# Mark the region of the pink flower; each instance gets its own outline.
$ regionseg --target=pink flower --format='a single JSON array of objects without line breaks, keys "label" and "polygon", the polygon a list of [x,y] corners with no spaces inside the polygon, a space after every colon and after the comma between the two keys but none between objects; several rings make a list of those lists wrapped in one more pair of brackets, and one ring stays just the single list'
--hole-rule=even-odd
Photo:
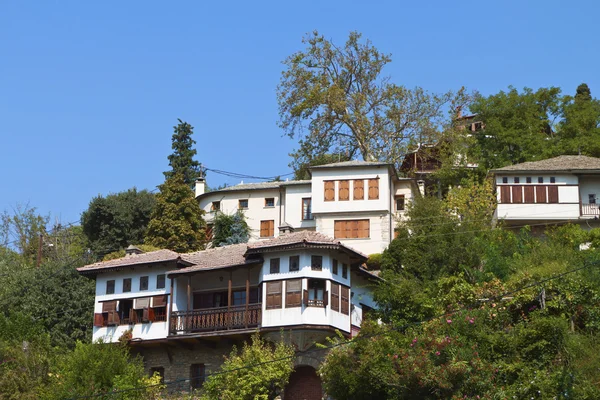
[{"label": "pink flower", "polygon": [[451,318],[450,320],[449,318],[446,322],[449,324],[453,323],[452,322]]},{"label": "pink flower", "polygon": [[415,343],[416,343],[418,339],[416,338],[414,338],[412,342]]},{"label": "pink flower", "polygon": [[439,351],[436,351],[435,355],[438,356],[441,354]]},{"label": "pink flower", "polygon": [[472,318],[468,321],[472,324],[474,323],[474,319]]},{"label": "pink flower", "polygon": [[395,359],[399,358],[398,357],[397,353],[396,356],[395,354],[393,358]]}]

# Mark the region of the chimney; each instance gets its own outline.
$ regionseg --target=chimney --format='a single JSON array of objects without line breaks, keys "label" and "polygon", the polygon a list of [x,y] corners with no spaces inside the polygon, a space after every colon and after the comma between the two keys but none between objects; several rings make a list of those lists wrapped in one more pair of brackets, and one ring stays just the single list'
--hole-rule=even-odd
[{"label": "chimney", "polygon": [[281,236],[290,233],[294,232],[294,229],[289,223],[285,222],[280,226],[279,227],[279,235]]},{"label": "chimney", "polygon": [[197,197],[205,193],[206,189],[206,185],[205,180],[203,177],[200,177],[196,179],[195,184],[195,196]]},{"label": "chimney", "polygon": [[144,253],[142,250],[137,247],[133,245],[130,245],[126,250],[126,255],[130,256],[128,255],[140,254]]}]

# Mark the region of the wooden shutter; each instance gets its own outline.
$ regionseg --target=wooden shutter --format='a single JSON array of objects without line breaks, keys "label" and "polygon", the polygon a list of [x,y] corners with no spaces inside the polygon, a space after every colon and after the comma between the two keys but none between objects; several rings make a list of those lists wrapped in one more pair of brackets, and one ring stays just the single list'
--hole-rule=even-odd
[{"label": "wooden shutter", "polygon": [[345,233],[346,233],[345,228],[345,221],[335,221],[334,224],[334,238],[346,238]]},{"label": "wooden shutter", "polygon": [[148,308],[150,305],[150,297],[143,297],[145,298],[140,298],[134,299],[134,309],[141,309]]},{"label": "wooden shutter", "polygon": [[349,181],[347,180],[340,180],[338,184],[338,200],[341,201],[345,201],[349,200]]},{"label": "wooden shutter", "polygon": [[282,281],[276,282],[267,282],[267,309],[276,309],[282,307]]},{"label": "wooden shutter", "polygon": [[104,321],[104,315],[101,313],[95,313],[94,316],[94,322],[93,326],[96,327],[100,327],[105,326]]},{"label": "wooden shutter", "polygon": [[150,322],[154,322],[155,320],[155,315],[154,308],[150,308],[149,310],[148,308],[148,319]]},{"label": "wooden shutter", "polygon": [[104,313],[109,312],[116,311],[117,307],[117,301],[115,300],[111,301],[103,302],[102,305],[102,312]]},{"label": "wooden shutter", "polygon": [[536,186],[536,203],[546,203],[547,201],[546,190],[546,186],[540,185],[541,186]]},{"label": "wooden shutter", "polygon": [[512,188],[512,203],[522,203],[522,186],[520,185],[513,185]]},{"label": "wooden shutter", "polygon": [[333,181],[325,181],[324,184],[324,200],[327,201],[334,201],[335,197],[335,182]]},{"label": "wooden shutter", "polygon": [[134,324],[140,321],[137,320],[137,313],[134,309],[130,309],[129,312],[129,318],[130,324]]},{"label": "wooden shutter", "polygon": [[297,307],[301,306],[302,302],[301,296],[302,290],[302,279],[297,279],[295,280],[288,280],[286,283],[286,308],[291,307]]},{"label": "wooden shutter", "polygon": [[331,287],[331,309],[339,312],[339,293],[340,285],[332,282]]},{"label": "wooden shutter", "polygon": [[149,320],[149,308],[145,308],[143,309],[142,318],[142,322],[148,322]]},{"label": "wooden shutter", "polygon": [[379,179],[369,179],[369,185],[368,192],[369,200],[379,199]]},{"label": "wooden shutter", "polygon": [[502,186],[500,186],[500,202],[506,204],[507,204],[511,203],[510,190],[510,186],[504,185]]},{"label": "wooden shutter", "polygon": [[308,290],[304,289],[303,292],[303,304],[306,306],[308,306],[308,300],[309,296],[308,294]]},{"label": "wooden shutter", "polygon": [[558,186],[548,186],[548,203],[557,203],[559,202],[558,193]]},{"label": "wooden shutter", "polygon": [[341,287],[341,312],[346,315],[349,315],[349,288],[342,286]]},{"label": "wooden shutter", "polygon": [[328,291],[325,290],[324,292],[323,299],[323,303],[324,307],[328,307],[327,306],[329,302],[329,296]]},{"label": "wooden shutter", "polygon": [[152,299],[152,306],[155,307],[165,307],[167,303],[167,295],[161,295],[157,296],[154,296]]},{"label": "wooden shutter", "polygon": [[534,187],[532,186],[524,186],[524,203],[531,204],[535,203],[534,198]]},{"label": "wooden shutter", "polygon": [[358,238],[369,238],[370,236],[370,222],[367,218],[366,220],[359,220],[358,223]]},{"label": "wooden shutter", "polygon": [[120,323],[120,319],[117,311],[109,311],[108,314],[108,325],[117,325]]},{"label": "wooden shutter", "polygon": [[356,200],[364,200],[364,180],[354,180],[353,183],[353,199]]},{"label": "wooden shutter", "polygon": [[274,220],[264,220],[266,221],[261,221],[260,232],[260,237],[270,237],[274,236]]}]

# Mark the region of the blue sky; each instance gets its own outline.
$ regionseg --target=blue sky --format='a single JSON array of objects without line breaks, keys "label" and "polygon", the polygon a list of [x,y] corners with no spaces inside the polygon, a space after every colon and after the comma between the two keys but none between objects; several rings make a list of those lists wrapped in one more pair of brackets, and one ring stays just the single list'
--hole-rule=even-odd
[{"label": "blue sky", "polygon": [[[210,168],[268,177],[290,172],[288,154],[296,144],[279,130],[276,90],[285,57],[302,48],[301,37],[315,29],[337,42],[343,42],[350,30],[357,30],[394,59],[385,72],[395,83],[440,92],[466,87],[488,95],[507,88],[557,86],[572,94],[579,83],[587,82],[595,97],[600,97],[600,35],[596,27],[600,4],[595,1],[428,1],[351,2],[345,1],[262,2],[138,1],[117,2],[47,1],[0,1],[0,169],[0,211],[25,202],[65,223],[75,221],[94,196],[135,187],[153,189],[162,182],[171,149],[172,128],[180,117],[194,126],[199,160]],[[234,184],[240,181],[209,173],[209,185]]]}]

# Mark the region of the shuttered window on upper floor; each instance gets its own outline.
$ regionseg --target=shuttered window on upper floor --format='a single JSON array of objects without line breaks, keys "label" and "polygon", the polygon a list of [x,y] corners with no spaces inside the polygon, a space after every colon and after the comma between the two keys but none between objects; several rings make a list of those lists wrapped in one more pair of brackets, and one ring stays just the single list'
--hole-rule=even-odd
[{"label": "shuttered window on upper floor", "polygon": [[349,181],[347,180],[342,180],[338,182],[338,200],[341,201],[348,201],[350,198]]},{"label": "shuttered window on upper floor", "polygon": [[353,183],[353,199],[356,200],[364,200],[364,180],[360,179],[362,180],[354,180]]},{"label": "shuttered window on upper floor", "polygon": [[369,179],[368,182],[368,199],[370,200],[379,199],[379,179],[377,178],[375,179]]},{"label": "shuttered window on upper floor", "polygon": [[275,282],[266,282],[266,309],[275,309],[282,308],[282,281]]},{"label": "shuttered window on upper floor", "polygon": [[334,201],[335,199],[335,181],[324,181],[324,201]]}]

